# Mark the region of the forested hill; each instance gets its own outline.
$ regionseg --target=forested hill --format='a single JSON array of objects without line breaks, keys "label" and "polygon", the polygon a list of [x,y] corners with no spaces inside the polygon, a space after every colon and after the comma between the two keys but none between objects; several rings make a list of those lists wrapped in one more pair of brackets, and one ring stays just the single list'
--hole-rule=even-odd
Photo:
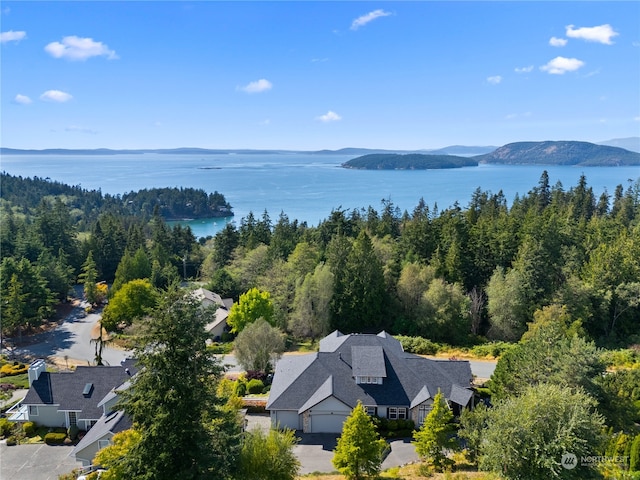
[{"label": "forested hill", "polygon": [[640,165],[640,153],[630,151],[621,148],[584,142],[572,141],[546,141],[542,142],[518,142],[505,145],[488,154],[472,157],[482,163],[499,164],[532,165],[565,165],[588,166],[625,166]]},{"label": "forested hill", "polygon": [[413,170],[434,169],[457,168],[468,166],[478,166],[478,161],[471,158],[449,155],[406,154],[369,154],[352,159],[341,165],[346,168],[376,170]]},{"label": "forested hill", "polygon": [[100,214],[108,211],[125,215],[129,214],[144,217],[152,217],[157,206],[159,214],[166,220],[189,218],[206,218],[232,216],[231,206],[222,194],[215,192],[208,195],[203,189],[185,188],[156,188],[130,192],[119,195],[102,194],[99,190],[87,190],[77,186],[72,186],[42,178],[25,178],[18,176],[13,176],[3,172],[0,177],[2,188],[1,198],[3,202],[25,213],[31,212],[37,208],[42,199],[61,199],[67,206],[79,222],[89,224]]}]

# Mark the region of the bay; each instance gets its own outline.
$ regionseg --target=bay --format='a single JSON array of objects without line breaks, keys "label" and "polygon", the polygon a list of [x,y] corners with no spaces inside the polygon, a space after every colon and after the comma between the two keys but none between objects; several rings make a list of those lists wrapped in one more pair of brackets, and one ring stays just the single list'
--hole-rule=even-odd
[{"label": "bay", "polygon": [[370,206],[380,212],[383,200],[389,200],[402,211],[411,212],[422,197],[431,208],[436,204],[441,211],[457,202],[463,208],[467,206],[476,187],[494,193],[503,192],[508,202],[512,202],[516,195],[524,195],[536,186],[543,171],[547,170],[552,185],[559,181],[566,191],[575,186],[583,173],[597,197],[606,189],[610,195],[620,183],[626,188],[640,178],[640,167],[596,167],[485,165],[455,169],[408,171],[375,171],[344,169],[339,166],[354,156],[348,155],[288,154],[253,154],[183,155],[170,154],[76,155],[2,155],[0,168],[7,173],[26,177],[36,176],[116,195],[145,188],[162,187],[186,187],[201,188],[209,193],[216,191],[223,194],[232,206],[235,216],[227,219],[196,220],[189,222],[196,236],[215,235],[229,220],[238,223],[251,212],[258,218],[266,211],[274,224],[283,211],[289,218],[315,226],[330,215],[332,209],[365,209]]}]

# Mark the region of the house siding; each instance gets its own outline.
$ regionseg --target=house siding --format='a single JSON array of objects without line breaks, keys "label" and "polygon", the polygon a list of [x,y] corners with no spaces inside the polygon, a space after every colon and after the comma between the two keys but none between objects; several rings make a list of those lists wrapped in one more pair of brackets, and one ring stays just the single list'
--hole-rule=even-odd
[{"label": "house siding", "polygon": [[112,441],[113,434],[107,433],[80,451],[76,452],[75,456],[76,460],[82,462],[83,467],[91,465],[96,454],[99,450],[99,441],[104,440]]},{"label": "house siding", "polygon": [[49,427],[67,427],[66,415],[64,411],[58,411],[58,405],[36,405],[38,410],[38,415],[33,415],[29,414],[29,420],[39,425]]}]

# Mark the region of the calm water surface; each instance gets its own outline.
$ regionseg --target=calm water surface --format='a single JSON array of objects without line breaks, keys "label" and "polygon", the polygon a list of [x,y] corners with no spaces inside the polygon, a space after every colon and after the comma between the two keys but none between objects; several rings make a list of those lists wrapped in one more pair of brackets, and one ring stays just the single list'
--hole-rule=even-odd
[{"label": "calm water surface", "polygon": [[[548,171],[552,185],[560,181],[566,190],[576,185],[580,175],[584,173],[595,194],[600,195],[605,189],[611,194],[619,183],[625,187],[640,177],[640,167],[503,166],[487,165],[457,169],[413,171],[369,171],[344,169],[339,166],[354,156],[300,154],[194,155],[142,154],[142,155],[72,156],[42,155],[4,155],[0,160],[2,170],[13,175],[47,178],[87,189],[100,189],[103,193],[120,194],[145,188],[160,187],[186,187],[201,188],[208,192],[219,191],[231,203],[237,223],[251,211],[259,218],[266,209],[274,224],[282,211],[292,220],[306,221],[312,227],[327,218],[333,208],[360,209],[371,205],[380,212],[382,199],[389,199],[402,210],[412,211],[422,197],[430,207],[436,203],[441,210],[457,201],[463,207],[467,206],[475,188],[496,193],[502,190],[510,203],[516,194],[523,195],[536,186],[543,170]],[[224,219],[207,220],[190,222],[196,236],[213,235],[225,225]]]}]

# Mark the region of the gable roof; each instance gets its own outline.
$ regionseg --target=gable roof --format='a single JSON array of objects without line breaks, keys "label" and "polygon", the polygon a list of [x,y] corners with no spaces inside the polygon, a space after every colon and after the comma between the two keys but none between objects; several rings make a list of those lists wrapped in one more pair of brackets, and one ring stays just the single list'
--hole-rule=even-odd
[{"label": "gable roof", "polygon": [[224,322],[225,322],[229,314],[230,309],[233,304],[233,299],[229,298],[224,299],[218,294],[203,288],[195,289],[192,294],[198,301],[217,305],[218,307],[214,314],[214,319],[205,326],[205,329],[209,332],[211,331]]},{"label": "gable roof", "polygon": [[[277,365],[267,406],[268,410],[289,410],[304,411],[327,397],[327,392],[350,407],[354,407],[359,401],[368,406],[415,406],[431,398],[440,390],[447,400],[466,406],[473,393],[469,389],[472,377],[469,361],[456,361],[434,360],[404,352],[399,341],[384,332],[377,335],[365,334],[344,335],[336,331],[320,341],[320,351],[314,354],[283,357]],[[359,375],[384,377],[383,384],[357,384],[353,378]],[[369,366],[366,361],[373,361]]]},{"label": "gable roof", "polygon": [[[112,389],[122,384],[130,378],[124,366],[79,366],[72,372],[42,372],[36,381],[35,379],[21,404],[28,405],[57,405],[59,411],[74,411],[79,412],[78,419],[99,419],[103,413],[99,404]],[[131,371],[132,367],[128,367],[131,374],[136,373]]]},{"label": "gable roof", "polygon": [[112,435],[128,429],[132,427],[131,419],[122,411],[116,411],[107,416],[101,417],[98,422],[92,426],[78,443],[69,455],[74,456],[76,455],[86,448],[99,440],[103,439],[106,435],[110,434]]}]

